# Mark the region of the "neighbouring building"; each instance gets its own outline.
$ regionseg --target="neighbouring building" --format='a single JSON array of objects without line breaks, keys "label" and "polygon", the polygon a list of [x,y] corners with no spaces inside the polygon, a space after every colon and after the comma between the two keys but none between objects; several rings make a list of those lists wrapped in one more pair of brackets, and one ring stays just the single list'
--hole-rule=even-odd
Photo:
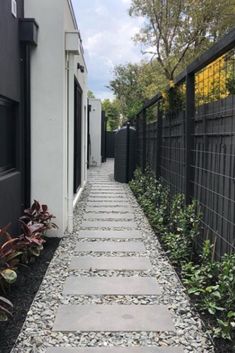
[{"label": "neighbouring building", "polygon": [[89,122],[89,157],[88,155],[89,162],[89,166],[100,166],[102,162],[102,144],[101,140],[102,136],[102,109],[101,100],[94,98],[89,98],[89,118],[88,116]]},{"label": "neighbouring building", "polygon": [[66,229],[72,232],[73,218],[73,209],[86,182],[87,177],[87,70],[83,53],[82,42],[70,0],[1,0],[0,5],[0,42],[1,46],[0,59],[0,209],[0,227],[10,222],[13,224],[12,230],[17,230],[15,219],[22,214],[23,209],[35,199],[47,204],[51,210],[57,217],[56,221],[59,226],[58,235],[63,235]]}]

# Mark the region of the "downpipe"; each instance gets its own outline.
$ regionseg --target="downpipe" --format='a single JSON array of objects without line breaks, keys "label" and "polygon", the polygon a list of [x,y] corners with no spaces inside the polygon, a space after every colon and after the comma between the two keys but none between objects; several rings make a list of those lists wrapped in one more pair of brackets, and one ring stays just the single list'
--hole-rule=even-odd
[{"label": "downpipe", "polygon": [[73,74],[73,70],[74,58],[72,54],[67,54],[66,58],[67,86],[67,120],[68,124],[67,133],[67,162],[68,166],[67,179],[67,201],[68,223],[68,232],[71,233],[73,232],[73,174],[74,164],[73,157],[74,153],[73,149],[74,141],[74,89]]}]

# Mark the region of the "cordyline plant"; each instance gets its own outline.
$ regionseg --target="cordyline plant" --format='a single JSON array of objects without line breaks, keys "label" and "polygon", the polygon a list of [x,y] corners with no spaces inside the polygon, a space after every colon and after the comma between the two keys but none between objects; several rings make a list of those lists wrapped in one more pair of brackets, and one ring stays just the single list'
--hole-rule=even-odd
[{"label": "cordyline plant", "polygon": [[26,225],[23,221],[19,220],[20,224],[21,222],[21,227],[23,231],[23,233],[20,237],[23,243],[24,243],[25,249],[24,253],[22,256],[22,260],[27,263],[31,261],[32,257],[36,256],[37,257],[38,257],[43,249],[43,243],[45,243],[45,241],[42,236],[45,230],[45,226],[39,223],[32,223],[30,222]]},{"label": "cordyline plant", "polygon": [[24,250],[21,257],[22,262],[27,264],[32,261],[32,260],[35,256],[38,257],[43,249],[43,243],[45,243],[45,241],[42,236],[45,229],[44,225],[38,223],[32,224],[30,221],[27,225],[23,221],[19,220],[23,232],[24,233],[19,236],[21,246]]},{"label": "cordyline plant", "polygon": [[20,243],[20,238],[13,238],[7,231],[10,225],[8,225],[0,230],[0,286],[3,292],[7,284],[11,284],[14,283],[17,277],[16,270],[17,266],[20,261],[20,257],[22,253],[20,249],[21,248]]},{"label": "cordyline plant", "polygon": [[[11,236],[8,231],[10,224],[0,230],[0,290],[5,295],[7,287],[15,282],[17,278],[17,269],[20,264],[27,264],[31,262],[33,258],[39,256],[43,248],[45,241],[43,237],[46,231],[53,228],[57,228],[56,224],[51,221],[55,217],[51,214],[50,214],[46,205],[40,205],[38,201],[34,201],[32,207],[24,211],[24,215],[18,220],[21,225],[22,233],[20,236]],[[4,321],[8,319],[9,316],[12,316],[12,304],[9,300],[2,296],[0,296],[0,321]]]},{"label": "cordyline plant", "polygon": [[48,210],[48,206],[46,205],[40,205],[39,201],[34,200],[34,202],[30,208],[24,210],[24,215],[19,219],[22,221],[26,224],[40,224],[44,226],[43,232],[44,231],[57,228],[58,228],[57,225],[51,220],[56,217],[52,215]]}]

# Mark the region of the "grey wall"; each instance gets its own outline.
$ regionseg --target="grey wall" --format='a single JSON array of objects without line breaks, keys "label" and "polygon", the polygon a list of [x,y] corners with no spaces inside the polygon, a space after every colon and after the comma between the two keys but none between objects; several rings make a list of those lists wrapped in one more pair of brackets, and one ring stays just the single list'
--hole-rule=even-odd
[{"label": "grey wall", "polygon": [[17,231],[17,224],[16,219],[21,215],[23,206],[22,160],[23,160],[22,155],[23,151],[22,146],[23,145],[22,132],[23,115],[21,101],[22,90],[21,87],[21,66],[22,64],[20,52],[21,50],[19,40],[19,18],[23,18],[23,0],[17,0],[17,18],[14,17],[11,12],[11,0],[1,0],[0,3],[0,95],[16,102],[16,115],[17,123],[16,127],[17,139],[16,143],[17,157],[17,169],[11,172],[0,174],[0,227],[5,225],[10,222],[12,223],[12,231]]},{"label": "grey wall", "polygon": [[23,17],[23,0],[17,0],[18,18],[14,17],[11,13],[11,0],[1,0],[0,3],[0,70],[0,95],[4,96],[13,100],[18,101],[20,100],[20,47],[19,43],[18,22],[20,17]]}]

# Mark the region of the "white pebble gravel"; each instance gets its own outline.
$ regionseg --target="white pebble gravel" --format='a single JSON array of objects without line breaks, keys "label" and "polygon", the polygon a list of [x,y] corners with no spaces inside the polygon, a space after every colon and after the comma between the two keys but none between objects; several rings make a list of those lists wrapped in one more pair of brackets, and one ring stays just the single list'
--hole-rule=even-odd
[{"label": "white pebble gravel", "polygon": [[[135,345],[144,346],[148,345],[157,347],[168,346],[183,346],[185,353],[213,353],[214,351],[212,343],[199,317],[192,308],[187,295],[175,271],[170,264],[143,212],[137,203],[135,198],[127,185],[115,183],[126,196],[133,209],[138,227],[144,234],[143,240],[148,253],[118,253],[113,252],[107,253],[78,253],[75,248],[79,241],[91,241],[91,239],[79,239],[78,234],[85,210],[88,196],[92,185],[97,181],[97,175],[104,176],[107,172],[112,183],[112,164],[109,160],[101,169],[95,168],[91,169],[88,183],[75,209],[74,234],[67,234],[62,240],[51,262],[38,292],[32,304],[21,332],[11,353],[45,353],[46,349],[51,346],[91,347],[106,346],[126,346]],[[59,304],[107,304],[111,305],[119,303],[124,305],[131,304],[138,305],[165,304],[169,306],[172,314],[176,332],[97,332],[70,332],[66,333],[58,332],[51,332]],[[64,296],[62,292],[64,283],[67,277],[72,275],[92,277],[93,276],[103,277],[118,276],[138,276],[147,277],[152,276],[156,278],[162,289],[162,294],[155,296],[127,296],[113,295],[87,296],[83,295],[75,296]],[[152,264],[152,269],[148,271],[85,271],[69,270],[70,257],[77,255],[103,256],[149,256]],[[99,239],[99,241],[108,241],[108,239]],[[115,242],[119,240],[109,239]],[[122,239],[118,241],[126,241]]]}]

